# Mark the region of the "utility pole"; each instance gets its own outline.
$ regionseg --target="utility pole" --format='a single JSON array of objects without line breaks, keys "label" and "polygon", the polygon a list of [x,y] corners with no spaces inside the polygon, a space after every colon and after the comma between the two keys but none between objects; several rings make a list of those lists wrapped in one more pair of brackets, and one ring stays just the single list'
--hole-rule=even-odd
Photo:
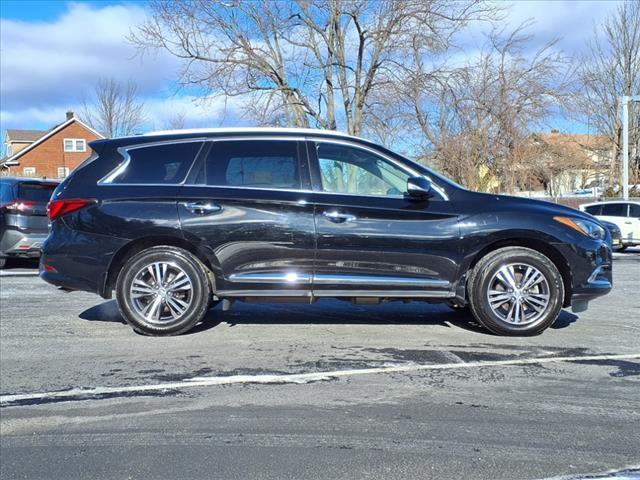
[{"label": "utility pole", "polygon": [[623,199],[628,200],[629,196],[629,106],[631,102],[640,102],[640,95],[634,96],[622,96],[621,99],[622,103],[623,149],[622,181],[623,193]]}]

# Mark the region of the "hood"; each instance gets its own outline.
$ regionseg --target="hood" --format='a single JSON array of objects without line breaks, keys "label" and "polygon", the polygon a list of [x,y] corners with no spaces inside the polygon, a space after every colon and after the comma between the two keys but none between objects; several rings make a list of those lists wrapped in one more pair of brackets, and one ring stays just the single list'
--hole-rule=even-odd
[{"label": "hood", "polygon": [[530,211],[534,211],[552,216],[570,216],[589,220],[599,222],[596,218],[587,213],[571,207],[547,201],[515,196],[498,194],[492,194],[476,192],[470,192],[475,196],[480,197],[476,200],[487,203],[493,203],[496,209],[501,209],[522,208]]}]

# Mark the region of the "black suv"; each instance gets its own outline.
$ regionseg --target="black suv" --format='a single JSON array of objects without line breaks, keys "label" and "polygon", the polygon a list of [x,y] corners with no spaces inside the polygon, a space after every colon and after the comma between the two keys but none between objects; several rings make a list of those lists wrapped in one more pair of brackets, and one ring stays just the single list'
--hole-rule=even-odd
[{"label": "black suv", "polygon": [[225,310],[236,301],[295,300],[308,303],[329,296],[366,304],[399,300],[445,302],[453,308],[470,308],[474,316],[491,331],[507,335],[532,335],[553,324],[563,306],[584,311],[589,300],[611,291],[611,250],[609,233],[590,215],[551,203],[468,191],[430,170],[374,143],[333,132],[310,130],[218,129],[168,132],[92,142],[93,155],[57,188],[49,206],[52,229],[45,243],[40,268],[41,278],[64,289],[93,291],[108,299],[114,290],[122,315],[136,331],[156,335],[180,334],[196,325],[215,302],[222,301]]},{"label": "black suv", "polygon": [[46,208],[54,189],[58,186],[58,182],[25,178],[5,177],[0,177],[0,268],[4,268],[7,258],[12,257],[35,258],[39,257],[42,245],[48,233],[49,220],[46,213]]}]

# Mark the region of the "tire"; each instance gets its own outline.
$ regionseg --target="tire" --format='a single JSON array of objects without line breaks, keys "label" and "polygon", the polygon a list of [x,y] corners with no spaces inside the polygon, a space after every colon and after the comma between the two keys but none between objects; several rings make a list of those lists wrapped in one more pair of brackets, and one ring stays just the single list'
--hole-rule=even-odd
[{"label": "tire", "polygon": [[558,317],[564,301],[564,286],[562,276],[552,261],[544,255],[532,249],[521,247],[506,247],[491,252],[481,259],[474,268],[469,279],[469,303],[473,315],[482,325],[495,334],[509,336],[526,336],[537,335],[553,324]]},{"label": "tire", "polygon": [[618,252],[624,252],[628,247],[628,245],[620,245],[622,246],[615,247],[613,250],[613,251]]},{"label": "tire", "polygon": [[202,320],[210,306],[212,295],[211,287],[208,278],[206,268],[198,258],[186,250],[171,246],[155,246],[142,251],[131,257],[119,272],[116,284],[116,297],[119,309],[123,317],[132,328],[141,334],[159,336],[177,335],[187,332]]}]

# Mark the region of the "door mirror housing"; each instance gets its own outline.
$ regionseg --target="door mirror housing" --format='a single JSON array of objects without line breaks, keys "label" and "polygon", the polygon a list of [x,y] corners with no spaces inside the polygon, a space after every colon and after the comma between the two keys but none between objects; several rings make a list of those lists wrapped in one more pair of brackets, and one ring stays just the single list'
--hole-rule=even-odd
[{"label": "door mirror housing", "polygon": [[431,190],[432,186],[430,181],[423,177],[412,177],[407,179],[407,192],[408,196],[412,199],[419,200],[424,200],[432,195]]}]

